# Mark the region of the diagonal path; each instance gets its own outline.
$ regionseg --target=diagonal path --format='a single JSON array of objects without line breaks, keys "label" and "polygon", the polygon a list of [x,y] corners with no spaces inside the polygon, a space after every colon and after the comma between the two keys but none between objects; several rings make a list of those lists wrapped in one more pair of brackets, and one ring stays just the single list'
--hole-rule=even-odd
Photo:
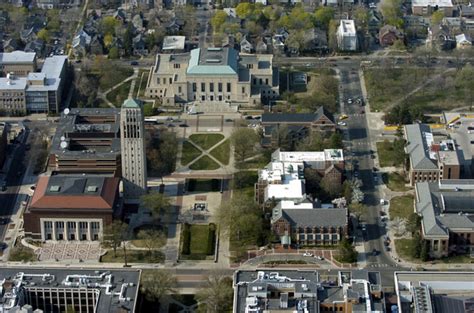
[{"label": "diagonal path", "polygon": [[190,166],[202,157],[204,156],[208,156],[210,158],[215,162],[221,167],[223,168],[226,166],[223,164],[213,156],[210,153],[211,151],[222,143],[227,139],[225,138],[224,138],[213,146],[206,150],[205,150],[188,138],[187,141],[195,147],[201,152],[201,155],[190,162],[187,166],[188,167]]}]

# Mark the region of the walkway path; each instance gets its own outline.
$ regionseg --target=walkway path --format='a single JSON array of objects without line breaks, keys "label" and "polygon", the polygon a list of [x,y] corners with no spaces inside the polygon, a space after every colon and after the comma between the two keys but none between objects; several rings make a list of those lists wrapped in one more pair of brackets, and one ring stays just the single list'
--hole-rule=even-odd
[{"label": "walkway path", "polygon": [[97,97],[104,101],[108,106],[112,108],[116,108],[116,106],[111,102],[107,99],[107,94],[114,90],[118,88],[123,84],[127,82],[132,80],[132,81],[128,97],[132,97],[136,79],[138,76],[138,68],[134,68],[134,72],[133,74],[122,81],[116,84],[110,88],[104,91],[99,91],[97,95]]}]

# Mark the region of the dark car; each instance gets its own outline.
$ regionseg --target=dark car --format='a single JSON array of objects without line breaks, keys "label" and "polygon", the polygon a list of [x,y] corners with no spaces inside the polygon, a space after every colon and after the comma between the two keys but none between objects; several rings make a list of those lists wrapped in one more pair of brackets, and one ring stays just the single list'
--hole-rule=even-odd
[{"label": "dark car", "polygon": [[5,225],[9,223],[9,219],[7,218],[0,218],[0,225]]},{"label": "dark car", "polygon": [[178,125],[180,126],[178,127],[189,127],[187,124],[183,123]]},{"label": "dark car", "polygon": [[377,256],[378,252],[376,249],[373,249],[372,251],[372,255],[375,256]]},{"label": "dark car", "polygon": [[7,186],[6,183],[2,183],[1,187],[1,191],[6,191],[7,190]]},{"label": "dark car", "polygon": [[133,66],[135,66],[139,65],[138,61],[132,61],[129,63]]},{"label": "dark car", "polygon": [[226,121],[224,122],[233,122],[233,120],[229,118],[224,120]]}]

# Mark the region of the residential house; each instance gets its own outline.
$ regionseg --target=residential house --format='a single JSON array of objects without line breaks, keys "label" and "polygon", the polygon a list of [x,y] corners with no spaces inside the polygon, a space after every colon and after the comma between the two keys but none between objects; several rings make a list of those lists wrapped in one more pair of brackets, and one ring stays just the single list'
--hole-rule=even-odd
[{"label": "residential house", "polygon": [[381,28],[382,24],[382,17],[380,13],[376,10],[372,9],[370,10],[369,10],[368,29],[370,33],[379,33],[379,29]]},{"label": "residential house", "polygon": [[22,46],[21,42],[17,39],[13,38],[10,38],[3,41],[3,52],[5,52],[10,53],[14,51],[21,50],[21,46]]},{"label": "residential house", "polygon": [[82,57],[86,55],[89,49],[92,39],[90,35],[83,30],[80,30],[77,35],[73,38],[72,45],[73,52],[76,57]]},{"label": "residential house", "polygon": [[454,7],[451,0],[412,0],[412,13],[415,15],[430,16],[436,11],[442,11],[447,18],[453,16],[453,11]]},{"label": "residential house", "polygon": [[242,40],[240,42],[240,51],[241,53],[245,53],[250,54],[254,52],[254,47],[251,42],[247,39],[247,36],[244,36]]},{"label": "residential house", "polygon": [[40,56],[40,57],[44,55],[45,46],[45,42],[44,41],[40,39],[36,39],[36,40],[28,42],[25,46],[24,51],[27,52],[32,52],[36,53],[36,55]]},{"label": "residential house", "polygon": [[125,23],[127,19],[127,15],[124,9],[122,8],[118,8],[113,14],[112,16],[117,20],[122,21],[120,22]]},{"label": "residential house", "polygon": [[167,33],[170,34],[174,34],[176,35],[182,30],[185,23],[183,20],[177,18],[173,18],[168,24],[166,27]]},{"label": "residential house", "polygon": [[36,34],[37,32],[34,27],[30,27],[28,28],[22,29],[20,32],[20,38],[23,42],[27,43],[31,41],[36,39]]},{"label": "residential house", "polygon": [[302,44],[303,49],[300,49],[300,52],[313,52],[324,53],[328,52],[328,47],[327,34],[324,30],[317,28],[312,28],[304,32],[304,41]]},{"label": "residential house", "polygon": [[90,43],[89,48],[90,53],[94,55],[100,55],[104,53],[104,46],[102,37],[98,35],[94,35],[96,36],[93,36]]},{"label": "residential house", "polygon": [[461,17],[466,18],[474,18],[474,1],[472,1],[468,4],[461,4],[459,7],[459,12]]},{"label": "residential house", "polygon": [[163,38],[162,51],[168,53],[181,53],[185,51],[185,36],[167,36]]},{"label": "residential house", "polygon": [[191,101],[218,103],[225,105],[233,104],[250,105],[265,103],[278,97],[279,87],[278,69],[273,68],[273,55],[250,55],[242,54],[231,48],[196,48],[185,54],[158,54],[149,79],[146,91],[147,97],[160,98],[165,104],[186,103]]},{"label": "residential house", "polygon": [[344,20],[344,19],[340,21],[340,24],[337,30],[336,36],[337,36],[338,49],[342,51],[356,51],[358,47],[358,44],[356,30],[354,20]]},{"label": "residential house", "polygon": [[255,49],[257,54],[265,54],[269,53],[268,46],[264,39],[263,38],[259,38],[259,40],[257,41]]},{"label": "residential house", "polygon": [[72,176],[68,175],[40,176],[33,195],[27,206],[23,218],[25,235],[34,239],[45,241],[100,241],[103,237],[104,228],[111,223],[114,215],[119,216],[121,208],[121,204],[119,200],[119,178],[89,175]]},{"label": "residential house", "polygon": [[435,258],[444,257],[453,254],[473,253],[472,248],[472,244],[474,241],[474,210],[472,205],[474,197],[474,180],[464,180],[450,179],[437,182],[418,182],[415,186],[415,213],[421,216],[421,233],[424,240],[428,241],[430,256]]},{"label": "residential house", "polygon": [[284,152],[279,149],[272,153],[271,162],[259,171],[259,176],[258,181],[255,186],[255,198],[258,203],[262,205],[275,201],[286,200],[301,202],[306,199],[304,171],[307,167],[314,170],[321,176],[330,178],[334,182],[342,183],[342,170],[344,166],[343,150],[339,149],[328,149],[318,152]]},{"label": "residential house", "polygon": [[395,26],[389,25],[385,25],[380,29],[379,34],[379,42],[381,46],[389,46],[393,45],[396,40],[402,40],[403,42],[404,37],[402,32],[398,30]]},{"label": "residential house", "polygon": [[453,33],[457,33],[461,32],[463,26],[462,25],[462,19],[459,17],[444,17],[442,21],[442,25],[446,26],[452,34]]},{"label": "residential house", "polygon": [[440,50],[445,50],[443,51],[454,49],[456,46],[456,41],[455,37],[450,34],[452,33],[448,27],[444,25],[439,25],[429,28],[428,31],[427,45],[429,45]]},{"label": "residential house", "polygon": [[463,34],[465,33],[455,36],[456,40],[456,48],[458,49],[462,49],[471,48],[472,46],[472,41],[471,37],[467,34]]},{"label": "residential house", "polygon": [[144,22],[142,14],[135,14],[132,18],[132,24],[136,31],[141,32],[142,32],[145,30],[144,26]]},{"label": "residential house", "polygon": [[138,35],[134,37],[132,41],[133,49],[133,55],[137,55],[138,56],[143,55],[147,55],[148,53],[148,49],[147,51],[146,44],[144,38],[142,34],[138,34]]},{"label": "residential house", "polygon": [[302,140],[304,138],[311,132],[315,131],[327,134],[336,131],[336,123],[332,114],[321,106],[315,113],[266,113],[262,114],[261,124],[264,131],[263,135],[262,144],[265,146],[271,146],[274,134],[282,127],[286,127],[290,133],[292,139],[296,141]]},{"label": "residential house", "polygon": [[272,210],[271,224],[274,234],[280,238],[282,244],[288,245],[294,243],[301,245],[337,245],[342,239],[347,237],[348,233],[348,210],[344,206],[340,207],[335,207],[331,204],[324,206],[317,202],[313,203],[309,202],[296,203],[292,201],[280,201]]},{"label": "residential house", "polygon": [[451,139],[442,141],[439,143],[434,143],[434,137],[428,124],[412,124],[410,125],[405,125],[405,136],[406,144],[405,151],[409,157],[409,175],[410,183],[413,187],[417,182],[435,182],[439,179],[459,179],[461,174],[462,166],[460,162],[455,142]]}]

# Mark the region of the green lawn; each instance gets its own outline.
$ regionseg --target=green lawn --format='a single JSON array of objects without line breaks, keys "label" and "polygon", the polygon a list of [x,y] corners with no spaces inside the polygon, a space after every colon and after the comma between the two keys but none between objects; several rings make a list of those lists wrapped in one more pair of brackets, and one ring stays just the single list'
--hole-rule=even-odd
[{"label": "green lawn", "polygon": [[204,150],[208,150],[219,142],[224,139],[224,135],[220,134],[194,134],[189,137],[189,139],[199,146]]},{"label": "green lawn", "polygon": [[414,212],[414,197],[411,195],[407,195],[405,196],[401,196],[395,197],[390,200],[390,206],[389,211],[390,215],[390,219],[393,220],[397,217],[399,217],[403,219],[405,219],[411,214]]},{"label": "green lawn", "polygon": [[117,88],[113,90],[106,95],[107,99],[111,102],[117,107],[121,107],[122,104],[128,97],[131,85],[131,81],[129,81],[124,83]]},{"label": "green lawn", "polygon": [[398,191],[403,192],[412,189],[406,186],[407,181],[406,181],[404,175],[397,172],[393,172],[391,173],[384,173],[383,176],[384,183],[388,186],[387,187],[393,191]]},{"label": "green lawn", "polygon": [[186,165],[201,155],[201,154],[200,150],[187,141],[184,141],[183,144],[182,150],[181,163],[182,165]]},{"label": "green lawn", "polygon": [[192,170],[215,170],[221,167],[209,157],[205,155],[205,156],[200,157],[197,161],[190,165],[189,168]]},{"label": "green lawn", "polygon": [[106,71],[100,76],[99,81],[99,86],[100,90],[105,91],[110,88],[121,82],[127,78],[133,75],[133,69],[130,67],[121,67],[114,65],[110,65],[110,67],[104,69],[101,71]]},{"label": "green lawn", "polygon": [[[151,256],[147,250],[127,250],[127,263],[163,263],[165,258],[164,254],[158,251],[153,251]],[[100,261],[104,263],[124,263],[124,256],[123,249],[118,248],[116,257],[114,257],[113,250],[109,250],[106,254],[101,257]]]},{"label": "green lawn", "polygon": [[452,256],[439,259],[440,262],[443,263],[449,264],[466,263],[474,263],[474,259],[470,258],[468,255],[455,255],[457,256]]},{"label": "green lawn", "polygon": [[416,259],[411,256],[411,251],[415,250],[416,244],[413,239],[408,239],[404,238],[406,239],[395,239],[394,244],[395,242],[395,247],[398,255],[403,259],[409,261],[418,263],[421,261],[418,259]]},{"label": "green lawn", "polygon": [[395,151],[392,142],[388,141],[381,141],[383,142],[378,142],[376,143],[377,147],[377,151],[379,160],[380,167],[400,166],[404,164],[394,157],[394,153],[401,153],[396,151]]},{"label": "green lawn", "polygon": [[182,229],[181,238],[181,254],[182,258],[187,259],[206,259],[208,256],[212,256],[214,253],[215,235],[216,226],[213,224],[205,225],[189,224],[185,224]]},{"label": "green lawn", "polygon": [[222,164],[227,165],[229,164],[230,152],[230,142],[229,140],[225,140],[225,141],[211,151],[210,154],[222,163]]},{"label": "green lawn", "polygon": [[264,155],[263,154],[261,155],[256,157],[250,160],[243,162],[236,162],[235,167],[238,169],[244,170],[251,169],[259,169],[263,167],[269,163],[269,159]]},{"label": "green lawn", "polygon": [[208,240],[212,240],[209,237],[209,226],[207,225],[191,225],[191,233],[190,250],[191,254],[207,254],[207,246]]}]

